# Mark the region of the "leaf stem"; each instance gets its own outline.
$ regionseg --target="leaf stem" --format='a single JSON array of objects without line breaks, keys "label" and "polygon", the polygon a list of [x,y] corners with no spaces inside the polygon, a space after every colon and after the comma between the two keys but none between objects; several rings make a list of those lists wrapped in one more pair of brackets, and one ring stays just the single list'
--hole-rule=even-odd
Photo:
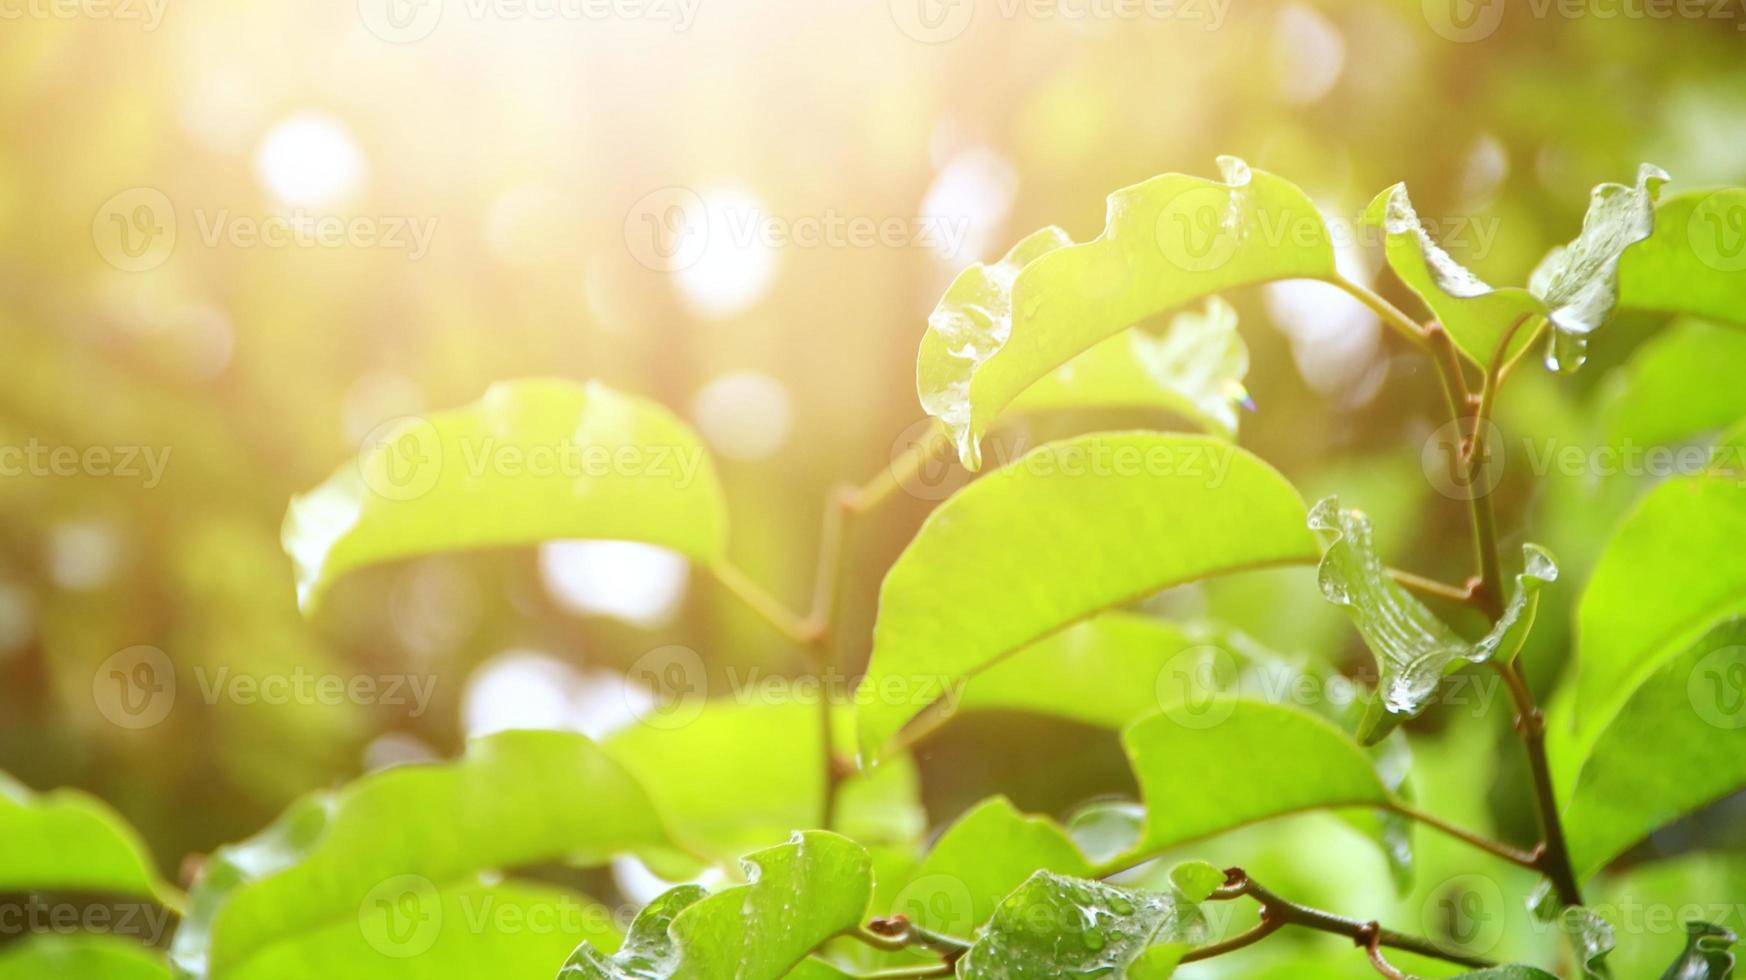
[{"label": "leaf stem", "polygon": [[1421,349],[1425,349],[1429,342],[1427,330],[1397,307],[1369,288],[1336,272],[1328,281],[1343,290],[1373,311],[1388,325]]},{"label": "leaf stem", "polygon": [[1386,809],[1401,816],[1423,824],[1511,863],[1532,870],[1538,870],[1540,866],[1537,855],[1510,846],[1456,826],[1429,813],[1415,809],[1403,803],[1389,804]]},{"label": "leaf stem", "polygon": [[793,613],[780,601],[766,591],[732,563],[724,559],[711,564],[710,568],[716,579],[743,603],[786,637],[798,645],[812,643],[814,631],[812,624]]},{"label": "leaf stem", "polygon": [[1374,921],[1362,922],[1294,903],[1273,893],[1253,880],[1240,867],[1226,870],[1227,884],[1212,895],[1212,900],[1228,900],[1244,896],[1252,898],[1261,905],[1262,925],[1224,942],[1192,951],[1182,959],[1184,963],[1204,959],[1250,945],[1288,924],[1346,937],[1363,948],[1389,947],[1475,969],[1486,969],[1496,965],[1488,960],[1445,948],[1429,940],[1382,927]]},{"label": "leaf stem", "polygon": [[1528,759],[1544,841],[1536,853],[1535,868],[1548,877],[1562,907],[1583,905],[1581,890],[1570,858],[1545,749],[1545,721],[1525,680],[1514,664],[1493,661],[1491,665],[1501,676],[1510,692],[1517,713],[1516,729],[1522,736]]},{"label": "leaf stem", "polygon": [[1406,588],[1423,596],[1438,598],[1461,604],[1469,604],[1476,601],[1477,591],[1473,583],[1458,587],[1437,580],[1400,569],[1390,568],[1386,570],[1394,581]]}]

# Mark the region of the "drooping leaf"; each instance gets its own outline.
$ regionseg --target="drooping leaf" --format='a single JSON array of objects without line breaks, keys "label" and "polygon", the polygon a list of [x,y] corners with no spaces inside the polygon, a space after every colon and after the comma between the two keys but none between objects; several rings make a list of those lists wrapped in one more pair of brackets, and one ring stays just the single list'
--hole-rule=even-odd
[{"label": "drooping leaf", "polygon": [[1604,977],[1608,975],[1601,963],[1617,946],[1613,925],[1592,909],[1578,906],[1570,906],[1558,911],[1557,921],[1575,953],[1577,961],[1587,977]]},{"label": "drooping leaf", "polygon": [[1528,289],[1517,287],[1494,288],[1482,281],[1442,249],[1425,230],[1403,184],[1397,184],[1378,195],[1366,210],[1365,221],[1384,230],[1386,258],[1392,270],[1427,306],[1461,351],[1478,364],[1489,365],[1510,329],[1510,356],[1531,340],[1534,317],[1545,316],[1546,308]]},{"label": "drooping leaf", "polygon": [[[888,573],[882,586],[871,661],[857,695],[860,751],[864,758],[881,756],[901,727],[928,705],[918,695],[930,688],[938,696],[1028,644],[1086,617],[1173,585],[1227,572],[1312,559],[1315,546],[1303,524],[1303,503],[1283,477],[1251,454],[1214,438],[1150,433],[1095,434],[1043,446],[962,490],[936,509]],[[942,719],[952,706],[943,702],[931,720]]]},{"label": "drooping leaf", "polygon": [[736,980],[779,980],[823,942],[857,928],[866,912],[872,889],[871,862],[865,850],[843,836],[820,831],[796,833],[789,843],[750,854],[744,862],[748,883],[709,896],[695,886],[681,886],[658,899],[639,915],[619,955],[610,957],[587,945],[578,947],[558,975],[563,980],[709,980],[732,977]]},{"label": "drooping leaf", "polygon": [[69,788],[38,795],[4,773],[0,773],[0,893],[57,890],[98,892],[152,897],[161,886],[144,842],[126,821],[103,801]]},{"label": "drooping leaf", "polygon": [[1598,734],[1586,756],[1564,809],[1573,863],[1579,874],[1591,874],[1656,828],[1746,785],[1746,616],[1724,620],[1679,655],[1666,661],[1634,687],[1630,697]]},{"label": "drooping leaf", "polygon": [[1137,328],[1124,331],[1086,350],[1025,389],[1006,407],[1007,414],[1081,408],[1129,408],[1165,410],[1192,420],[1208,432],[1234,438],[1238,428],[1238,407],[1249,402],[1242,382],[1249,368],[1248,350],[1237,330],[1237,311],[1217,296],[1208,298],[1204,312],[1185,311],[1174,314],[1166,332],[1158,337]]},{"label": "drooping leaf", "polygon": [[1681,957],[1671,965],[1660,980],[1729,980],[1736,962],[1731,949],[1738,939],[1730,929],[1704,922],[1687,922],[1687,946]]},{"label": "drooping leaf", "polygon": [[478,403],[459,409],[402,420],[312,491],[293,500],[282,531],[282,544],[296,565],[300,605],[311,611],[328,585],[345,572],[365,565],[445,551],[523,545],[552,539],[583,538],[631,540],[667,547],[705,563],[721,557],[725,539],[725,507],[712,461],[694,433],[662,406],[594,382],[583,385],[557,380],[527,380],[493,385]]},{"label": "drooping leaf", "polygon": [[1020,814],[1005,797],[994,797],[976,806],[948,828],[930,850],[891,909],[926,928],[966,938],[991,917],[997,904],[1035,872],[1044,870],[1074,877],[1089,877],[1093,869],[1062,828],[1046,817]]},{"label": "drooping leaf", "polygon": [[1393,799],[1362,749],[1331,723],[1296,708],[1225,697],[1205,704],[1196,715],[1170,711],[1134,723],[1122,736],[1146,809],[1144,830],[1132,853],[1111,863],[1126,866],[1132,859],[1268,818],[1320,808],[1389,806]]},{"label": "drooping leaf", "polygon": [[1541,586],[1557,578],[1557,567],[1548,553],[1532,544],[1523,547],[1524,565],[1501,617],[1490,631],[1476,643],[1466,641],[1389,575],[1372,542],[1370,522],[1360,511],[1339,509],[1337,497],[1321,500],[1310,513],[1310,526],[1320,532],[1326,547],[1318,578],[1326,600],[1347,608],[1378,664],[1378,696],[1369,704],[1356,734],[1362,744],[1374,744],[1400,723],[1418,715],[1432,702],[1443,678],[1463,666],[1514,659],[1533,624]]},{"label": "drooping leaf", "polygon": [[[190,897],[189,912],[174,938],[171,957],[181,972],[200,978],[246,974],[256,957],[278,958],[302,941],[317,943],[335,925],[355,929],[360,910],[372,898],[396,902],[409,891],[423,904],[446,903],[449,890],[476,886],[480,873],[543,861],[602,861],[616,853],[673,848],[653,802],[628,773],[584,736],[560,732],[509,731],[473,741],[464,757],[452,763],[402,766],[370,774],[336,791],[319,791],[297,802],[261,835],[214,852]],[[460,942],[474,934],[461,931],[451,941]]]},{"label": "drooping leaf", "polygon": [[1023,239],[998,264],[972,266],[955,279],[932,314],[918,355],[917,386],[923,408],[947,424],[966,468],[980,468],[980,438],[995,418],[1019,393],[1077,355],[1141,320],[1235,286],[1277,279],[1330,277],[1335,273],[1333,249],[1324,223],[1310,200],[1292,184],[1229,157],[1221,157],[1222,182],[1169,173],[1119,191],[1109,197],[1106,227],[1098,238],[1076,246],[1060,228],[1047,228]]},{"label": "drooping leaf", "polygon": [[[716,699],[700,703],[694,716],[677,725],[678,715],[660,724],[635,723],[604,738],[602,748],[637,779],[678,834],[721,855],[743,854],[785,838],[793,829],[817,826],[822,814],[824,786],[819,706],[806,699],[793,698],[777,703]],[[913,842],[925,829],[915,770],[908,756],[897,756],[886,765],[850,777],[839,789],[836,829],[866,843]],[[848,712],[838,713],[846,728]]]},{"label": "drooping leaf", "polygon": [[96,934],[68,935],[50,933],[25,938],[0,949],[0,980],[159,980],[169,980],[170,972],[161,954],[126,940]]},{"label": "drooping leaf", "polygon": [[1604,430],[1610,445],[1621,451],[1645,452],[1656,446],[1676,446],[1725,427],[1746,415],[1746,386],[1737,382],[1746,371],[1746,331],[1701,320],[1683,319],[1660,330],[1643,343],[1613,379],[1602,410]]},{"label": "drooping leaf", "polygon": [[1169,895],[1126,890],[1092,880],[1074,879],[1039,870],[1001,902],[987,928],[957,966],[961,980],[1050,980],[1070,976],[1102,976],[1132,980],[1159,980],[1170,975],[1183,954],[1205,938],[1205,922],[1197,907]]},{"label": "drooping leaf", "polygon": [[1533,272],[1528,289],[1545,303],[1554,334],[1553,352],[1548,361],[1566,371],[1581,366],[1589,335],[1609,317],[1619,300],[1619,268],[1621,256],[1631,246],[1649,237],[1655,224],[1655,203],[1661,186],[1670,180],[1666,173],[1650,164],[1641,165],[1634,185],[1607,183],[1595,186],[1579,237],[1552,250]]},{"label": "drooping leaf", "polygon": [[1731,188],[1713,191],[1690,191],[1671,196],[1656,207],[1653,232],[1648,238],[1626,250],[1619,267],[1619,300],[1624,307],[1697,315],[1746,324],[1746,189]]},{"label": "drooping leaf", "polygon": [[[1746,550],[1738,545],[1746,539],[1746,489],[1735,476],[1717,475],[1668,479],[1645,495],[1614,531],[1596,563],[1577,608],[1577,671],[1572,723],[1553,726],[1547,746],[1573,764],[1586,757],[1594,737],[1643,679],[1690,647],[1717,619],[1746,611]],[[1559,763],[1566,799],[1574,765]]]}]

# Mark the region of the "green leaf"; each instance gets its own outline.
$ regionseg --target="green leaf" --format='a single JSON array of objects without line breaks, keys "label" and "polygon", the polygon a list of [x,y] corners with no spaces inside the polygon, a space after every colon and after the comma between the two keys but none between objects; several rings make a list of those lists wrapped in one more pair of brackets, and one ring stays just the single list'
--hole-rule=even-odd
[{"label": "green leaf", "polygon": [[1389,806],[1393,799],[1362,749],[1330,722],[1293,708],[1239,699],[1218,699],[1197,707],[1194,712],[1169,711],[1132,724],[1122,737],[1147,810],[1143,835],[1131,854],[1116,864],[1268,818],[1320,808]]},{"label": "green leaf", "polygon": [[966,468],[980,468],[980,441],[988,426],[1022,391],[1074,357],[1139,321],[1235,286],[1287,278],[1327,278],[1335,275],[1334,252],[1324,223],[1312,202],[1294,185],[1229,157],[1219,158],[1223,182],[1169,173],[1109,195],[1106,226],[1098,239],[1076,246],[1060,228],[1046,228],[1020,241],[998,264],[971,266],[955,279],[932,314],[918,355],[917,386],[923,408],[947,424]]},{"label": "green leaf", "polygon": [[1569,941],[1586,977],[1605,977],[1609,975],[1601,963],[1617,946],[1613,925],[1590,908],[1571,906],[1560,910],[1557,916],[1558,925]]},{"label": "green leaf", "polygon": [[1703,922],[1687,922],[1687,947],[1679,959],[1675,961],[1663,975],[1662,980],[1729,980],[1736,962],[1730,948],[1739,940],[1733,932],[1723,927]]},{"label": "green leaf", "polygon": [[5,773],[0,773],[0,892],[26,892],[42,890],[87,891],[151,897],[159,893],[160,884],[145,844],[125,820],[103,801],[69,788],[37,795]]},{"label": "green leaf", "polygon": [[1595,739],[1563,808],[1573,863],[1579,874],[1591,874],[1655,829],[1746,784],[1746,617],[1724,620],[1677,657],[1667,660],[1635,687],[1627,701]]},{"label": "green leaf", "polygon": [[1740,916],[1739,898],[1746,893],[1746,852],[1725,848],[1723,839],[1713,850],[1691,851],[1675,857],[1634,864],[1620,873],[1599,876],[1585,886],[1585,897],[1597,907],[1631,911],[1620,934],[1620,948],[1608,959],[1617,977],[1658,977],[1670,962],[1689,952],[1687,928],[1702,919],[1731,922]]},{"label": "green leaf", "polygon": [[1523,546],[1524,566],[1503,613],[1490,632],[1476,643],[1467,642],[1391,577],[1373,545],[1370,522],[1359,510],[1340,510],[1336,497],[1324,498],[1310,514],[1310,526],[1320,532],[1327,549],[1319,570],[1319,584],[1326,600],[1347,609],[1378,664],[1378,697],[1371,701],[1356,733],[1361,744],[1374,744],[1404,720],[1417,716],[1432,702],[1443,678],[1464,666],[1496,660],[1506,663],[1514,659],[1532,626],[1537,609],[1539,588],[1557,578],[1557,567],[1548,553],[1533,544]]},{"label": "green leaf", "polygon": [[1141,980],[1168,977],[1183,954],[1204,939],[1205,923],[1198,909],[1171,896],[1122,889],[1096,881],[1075,879],[1040,870],[1001,902],[987,928],[957,966],[960,980],[1051,980],[1071,976],[1103,976]]},{"label": "green leaf", "polygon": [[1737,382],[1746,372],[1746,331],[1695,319],[1682,319],[1650,337],[1610,382],[1610,390],[1602,409],[1604,429],[1610,445],[1642,451],[1658,446],[1671,446],[1720,430],[1746,415],[1746,387]]},{"label": "green leaf", "polygon": [[1649,237],[1655,224],[1655,202],[1661,186],[1669,180],[1665,172],[1650,164],[1640,166],[1635,186],[1607,183],[1596,186],[1578,238],[1551,251],[1534,271],[1529,281],[1529,289],[1546,304],[1554,333],[1553,350],[1548,362],[1566,371],[1581,366],[1588,336],[1608,318],[1619,301],[1619,263],[1627,248]]},{"label": "green leaf", "polygon": [[732,977],[736,980],[779,980],[824,941],[859,928],[873,889],[869,854],[849,839],[823,831],[797,833],[789,843],[750,854],[744,862],[748,883],[708,896],[697,886],[680,886],[655,901],[638,916],[620,954],[608,958],[590,946],[579,947],[558,975],[563,980],[711,980]]},{"label": "green leaf", "polygon": [[[1365,221],[1385,231],[1385,255],[1392,270],[1427,306],[1462,352],[1480,365],[1489,365],[1505,336],[1518,321],[1545,315],[1546,309],[1539,299],[1526,289],[1517,287],[1492,288],[1448,255],[1424,229],[1403,184],[1397,184],[1378,195],[1366,210]],[[1510,334],[1510,357],[1532,339],[1533,323],[1524,322]]]},{"label": "green leaf", "polygon": [[1225,884],[1227,877],[1224,871],[1209,863],[1202,861],[1192,861],[1176,865],[1169,873],[1170,880],[1185,900],[1195,903],[1204,902],[1216,891]]},{"label": "green leaf", "polygon": [[1249,353],[1237,329],[1237,311],[1217,296],[1208,298],[1204,312],[1184,311],[1173,315],[1166,333],[1157,337],[1139,328],[1128,329],[1094,346],[1049,373],[1021,392],[1007,407],[1006,414],[1084,408],[1160,409],[1188,418],[1208,432],[1234,438],[1238,428],[1237,406],[1251,404],[1242,382],[1249,368]]},{"label": "green leaf", "polygon": [[300,606],[310,612],[336,578],[357,567],[437,552],[522,545],[562,538],[620,539],[664,546],[706,563],[721,557],[725,540],[725,506],[712,461],[693,432],[660,405],[593,382],[583,385],[557,380],[526,380],[492,385],[480,401],[468,407],[400,421],[317,488],[293,500],[284,523],[281,542],[296,566]]},{"label": "green leaf", "polygon": [[[1716,475],[1668,479],[1647,494],[1617,527],[1597,562],[1577,608],[1578,647],[1574,727],[1554,725],[1548,739],[1571,759],[1580,760],[1594,737],[1643,679],[1691,646],[1714,622],[1728,615],[1746,613],[1746,552],[1738,544],[1746,538],[1746,489],[1736,477]],[[1567,778],[1575,773],[1564,763],[1559,768]]]},{"label": "green leaf", "polygon": [[[1044,446],[961,490],[933,512],[883,580],[870,666],[857,693],[860,753],[872,759],[889,752],[891,738],[929,702],[1024,646],[1084,618],[1167,587],[1222,573],[1313,559],[1314,542],[1303,525],[1304,503],[1283,477],[1250,453],[1210,437],[1139,433],[1094,434]],[[949,701],[936,710],[935,722],[950,712]]]},{"label": "green leaf", "polygon": [[1524,965],[1506,965],[1472,973],[1461,974],[1454,980],[1559,980],[1556,976],[1535,967]]},{"label": "green leaf", "polygon": [[[784,839],[793,829],[818,825],[823,809],[824,784],[819,705],[798,698],[776,703],[715,700],[700,702],[694,712],[676,713],[653,725],[647,719],[610,734],[601,746],[638,780],[676,833],[721,855],[742,854]],[[840,788],[836,828],[866,843],[916,841],[926,829],[913,762],[906,755],[894,757],[889,764],[851,777]],[[847,724],[847,710],[837,714]]]},{"label": "green leaf", "polygon": [[1746,189],[1732,188],[1722,190],[1686,192],[1669,197],[1656,208],[1652,235],[1627,250],[1619,268],[1620,304],[1626,307],[1697,315],[1746,324]]},{"label": "green leaf", "polygon": [[[454,763],[401,766],[370,774],[336,791],[314,793],[293,805],[272,826],[250,840],[219,849],[209,860],[172,945],[172,959],[181,970],[198,978],[246,974],[254,958],[287,956],[286,947],[306,941],[319,946],[336,927],[356,932],[360,909],[377,900],[396,901],[410,892],[422,906],[450,902],[449,890],[475,887],[480,873],[545,861],[602,861],[616,853],[672,848],[652,800],[627,772],[584,736],[561,732],[511,731],[472,741],[465,756]],[[461,931],[450,941],[461,942],[481,934]]]},{"label": "green leaf", "polygon": [[967,938],[992,916],[998,903],[1039,869],[1079,878],[1092,875],[1092,867],[1060,826],[1046,817],[1021,815],[1005,797],[992,797],[970,810],[941,835],[890,909],[931,930]]},{"label": "green leaf", "polygon": [[42,934],[16,941],[0,950],[0,980],[169,980],[169,969],[159,954],[131,942],[103,935],[76,935]]}]

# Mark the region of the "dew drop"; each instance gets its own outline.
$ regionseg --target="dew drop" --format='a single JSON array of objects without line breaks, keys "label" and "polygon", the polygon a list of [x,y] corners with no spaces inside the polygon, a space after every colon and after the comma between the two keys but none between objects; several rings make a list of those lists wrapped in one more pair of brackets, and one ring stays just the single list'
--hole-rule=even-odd
[{"label": "dew drop", "polygon": [[1548,369],[1561,374],[1573,374],[1585,364],[1587,359],[1588,335],[1554,328],[1548,346],[1545,362]]}]

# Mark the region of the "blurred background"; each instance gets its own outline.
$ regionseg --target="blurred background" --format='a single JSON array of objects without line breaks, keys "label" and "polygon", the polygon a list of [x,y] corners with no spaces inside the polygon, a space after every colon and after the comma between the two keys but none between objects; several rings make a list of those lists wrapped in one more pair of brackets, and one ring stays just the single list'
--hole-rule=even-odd
[{"label": "blurred background", "polygon": [[[455,754],[466,735],[518,724],[609,731],[648,696],[620,673],[649,649],[680,643],[717,669],[800,669],[800,653],[677,557],[641,546],[559,542],[531,551],[417,561],[354,575],[313,622],[299,616],[277,532],[289,497],[320,482],[385,420],[473,401],[492,380],[530,375],[594,378],[657,398],[696,425],[719,459],[731,501],[734,559],[797,607],[808,594],[826,492],[874,476],[920,432],[912,365],[928,312],[953,274],[1047,223],[1086,239],[1102,228],[1106,193],[1167,170],[1212,176],[1226,152],[1298,182],[1322,205],[1355,273],[1406,305],[1356,221],[1375,193],[1401,179],[1449,251],[1494,283],[1521,283],[1546,249],[1575,235],[1592,185],[1659,163],[1681,189],[1746,180],[1746,8],[1706,6],[1703,17],[1649,16],[1642,7],[1405,0],[1034,0],[319,0],[279,4],[183,0],[0,1],[0,438],[17,462],[76,448],[74,473],[26,463],[0,479],[0,767],[32,786],[79,785],[109,800],[145,834],[174,879],[179,859],[255,832],[296,795],[396,760]],[[1242,440],[1301,483],[1371,511],[1390,561],[1459,580],[1468,560],[1464,506],[1436,494],[1419,468],[1420,447],[1441,419],[1435,374],[1349,299],[1311,283],[1232,295],[1253,360]],[[1114,736],[1057,723],[995,719],[953,726],[922,747],[923,784],[937,821],[998,790],[1028,809],[1059,813],[1091,794],[1132,792]],[[110,722],[92,688],[106,659],[145,644],[187,669],[415,678],[429,695],[399,703],[247,704],[191,696],[143,732]],[[1367,656],[1299,571],[1162,596],[1158,609],[1222,615],[1282,650],[1356,668]],[[934,502],[963,477],[944,465],[854,529],[838,641],[850,666],[865,658],[878,578]],[[1525,369],[1500,410],[1508,432],[1569,434],[1587,423],[1615,365],[1654,324],[1625,321],[1596,342],[1593,367],[1568,380]],[[1503,493],[1506,534],[1553,544],[1575,583],[1605,524],[1604,488],[1572,487],[1567,499],[1510,471]],[[1476,805],[1526,840],[1532,833],[1515,774],[1471,771]],[[1574,583],[1555,591],[1527,663],[1542,687],[1559,672]],[[1023,441],[1126,419],[1056,419],[1000,437]],[[1476,724],[1507,733],[1503,710]]]}]

